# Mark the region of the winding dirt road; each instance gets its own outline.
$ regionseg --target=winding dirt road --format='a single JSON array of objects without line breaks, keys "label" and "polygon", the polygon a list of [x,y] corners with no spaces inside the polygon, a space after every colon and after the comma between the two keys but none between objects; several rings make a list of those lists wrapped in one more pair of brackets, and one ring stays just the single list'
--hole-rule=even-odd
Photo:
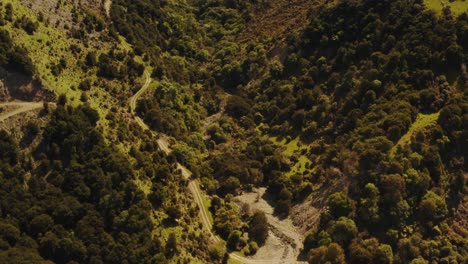
[{"label": "winding dirt road", "polygon": [[[200,189],[198,179],[192,179],[191,177],[192,173],[185,167],[181,164],[177,162],[176,165],[185,179],[189,180],[188,188],[194,198],[196,203],[200,210],[200,218],[203,225],[205,227],[213,241],[218,242],[222,241],[218,236],[213,233],[212,228],[213,224],[210,219],[208,210],[204,205],[202,196],[203,194]],[[140,117],[135,115],[135,110],[137,101],[148,89],[152,79],[146,70],[144,73],[146,80],[141,89],[133,96],[129,99],[130,110],[135,120],[142,129],[149,130],[149,128]],[[244,264],[271,264],[277,262],[270,259],[255,259],[247,258],[230,252],[229,257]],[[159,138],[157,139],[157,143],[160,149],[167,155],[172,151],[170,148],[170,144],[167,136],[159,132]],[[285,263],[284,260],[278,260],[277,263]],[[150,130],[155,136],[157,135]],[[288,262],[289,263],[293,263],[296,261]]]},{"label": "winding dirt road", "polygon": [[26,112],[41,108],[45,104],[42,102],[26,102],[14,101],[16,102],[12,102],[0,103],[0,107],[14,107],[16,108],[11,111],[9,111],[4,113],[0,113],[0,122],[2,122],[7,119],[13,116]]},{"label": "winding dirt road", "polygon": [[[219,237],[214,234],[211,229],[212,224],[209,217],[209,213],[204,206],[201,192],[198,186],[198,180],[191,179],[191,172],[185,167],[181,164],[177,162],[176,164],[177,168],[181,173],[183,177],[189,181],[188,187],[194,198],[197,205],[200,209],[200,216],[203,224],[207,229],[211,237],[216,241],[220,241]],[[135,110],[137,101],[148,89],[152,79],[147,71],[144,72],[146,80],[142,87],[135,95],[131,97],[129,103],[131,112],[139,126],[145,130],[149,130],[149,127],[145,124],[143,120],[135,114]],[[170,148],[170,144],[167,136],[161,133],[160,133],[158,138],[157,143],[160,149],[167,155],[172,151]],[[150,132],[152,133],[156,136],[155,132]]]}]

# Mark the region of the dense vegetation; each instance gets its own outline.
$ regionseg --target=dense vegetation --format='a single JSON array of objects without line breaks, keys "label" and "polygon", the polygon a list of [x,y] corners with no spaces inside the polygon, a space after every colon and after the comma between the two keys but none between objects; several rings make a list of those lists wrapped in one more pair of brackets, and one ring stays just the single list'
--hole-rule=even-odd
[{"label": "dense vegetation", "polygon": [[0,29],[0,65],[8,69],[22,72],[26,74],[31,75],[34,71],[34,67],[25,49],[19,46],[14,45],[11,39],[9,32],[2,29]]},{"label": "dense vegetation", "polygon": [[[250,10],[242,1],[229,4],[214,1],[204,4],[198,3],[200,19],[212,25],[213,30],[208,39],[222,44],[212,56],[215,62],[206,67],[217,78],[197,80],[208,87],[221,87],[234,95],[227,98],[226,115],[205,131],[209,137],[204,141],[209,155],[206,159],[209,169],[203,161],[197,162],[204,185],[208,192],[227,197],[253,185],[266,185],[276,205],[276,214],[286,217],[295,203],[300,203],[315,190],[325,190],[326,195],[322,199],[330,209],[322,214],[318,230],[310,233],[305,244],[311,263],[330,256],[327,251],[336,252],[336,262],[369,263],[395,262],[400,263],[427,260],[439,262],[454,260],[460,261],[466,257],[466,242],[457,223],[451,220],[465,192],[464,174],[466,153],[462,147],[467,133],[463,125],[467,109],[465,90],[468,82],[464,61],[467,55],[467,13],[455,18],[447,8],[440,17],[425,7],[423,1],[342,1],[311,18],[310,23],[302,33],[289,35],[282,57],[268,57],[262,43],[250,44],[244,51],[234,37],[247,24]],[[157,90],[151,103],[142,103],[142,112],[153,127],[186,141],[190,146],[203,152],[204,148],[183,134],[198,133],[199,127],[193,125],[187,130],[186,122],[195,123],[200,117],[181,107],[167,107],[167,97]],[[286,156],[260,134],[256,127],[264,134],[289,140],[299,137],[302,145],[300,153]],[[185,107],[195,104],[187,95]],[[301,170],[289,173],[296,162]],[[175,118],[181,122],[162,124]],[[306,158],[307,163],[297,163],[300,158]],[[209,114],[209,106],[201,104]],[[238,55],[248,51],[247,57]],[[442,253],[444,248],[452,253]],[[234,229],[230,235],[238,235]]]},{"label": "dense vegetation", "polygon": [[114,23],[112,30],[117,31],[134,45],[136,54],[140,55],[144,52],[145,60],[149,61],[154,68],[153,72],[157,78],[164,76],[185,84],[195,81],[197,72],[194,62],[195,59],[202,61],[207,58],[203,49],[203,37],[201,33],[199,24],[194,17],[189,6],[182,4],[168,3],[168,1],[154,0],[138,1],[121,0],[113,2],[111,10],[111,16]]},{"label": "dense vegetation", "polygon": [[[335,252],[336,263],[347,261],[351,263],[407,263],[415,259],[439,262],[462,261],[467,257],[466,241],[463,234],[456,234],[457,227],[451,218],[465,192],[464,174],[466,151],[461,146],[465,143],[467,132],[463,125],[467,110],[466,94],[467,81],[463,63],[468,53],[466,42],[467,13],[455,19],[447,9],[440,18],[416,1],[343,1],[333,7],[323,11],[315,17],[302,35],[290,37],[287,57],[282,61],[273,61],[270,67],[270,76],[254,89],[246,90],[256,103],[255,108],[261,115],[264,131],[272,135],[297,135],[311,146],[306,155],[313,165],[306,168],[297,181],[282,174],[266,174],[265,179],[272,193],[278,193],[282,189],[297,195],[305,182],[320,184],[340,183],[344,186],[349,185],[349,193],[337,192],[328,197],[329,211],[322,214],[319,230],[310,234],[306,241],[306,249],[317,248],[310,251],[310,263],[329,256],[326,250]],[[397,144],[420,115],[434,114],[440,114],[435,124],[428,124],[411,136],[410,144]],[[283,206],[281,195],[277,197],[279,206]]]},{"label": "dense vegetation", "polygon": [[[255,33],[255,16],[267,11],[274,3],[257,0],[198,0],[182,2],[167,0],[113,0],[108,19],[90,10],[74,6],[71,12],[74,25],[65,26],[69,37],[84,43],[99,40],[110,44],[109,49],[95,50],[85,45],[70,45],[70,50],[78,59],[78,66],[86,75],[77,86],[84,102],[104,89],[117,99],[109,113],[103,117],[87,105],[72,107],[67,105],[67,97],[62,95],[44,130],[31,121],[23,131],[38,143],[26,148],[14,138],[14,133],[0,131],[0,258],[13,262],[98,263],[144,263],[189,262],[196,258],[209,262],[221,262],[224,251],[210,242],[197,221],[198,210],[186,195],[186,181],[174,167],[176,161],[187,167],[203,189],[212,198],[209,207],[213,217],[213,230],[224,240],[229,251],[241,251],[246,255],[254,254],[268,237],[268,220],[263,212],[251,212],[246,204],[239,206],[234,197],[255,187],[267,187],[266,197],[279,218],[292,217],[305,204],[321,212],[319,221],[303,224],[311,228],[305,237],[303,253],[310,263],[462,263],[468,258],[467,228],[459,208],[466,206],[467,102],[468,75],[465,64],[468,57],[468,12],[455,16],[447,7],[439,14],[427,8],[424,0],[383,0],[329,1],[310,13],[299,29],[272,38],[258,31],[258,38],[245,40],[242,34],[248,29]],[[172,137],[171,154],[167,157],[159,151],[154,136],[127,122],[127,98],[140,87],[139,82],[146,69],[155,81],[151,83],[149,95],[139,101],[136,112],[151,129]],[[38,75],[26,49],[12,40],[10,32],[0,28],[0,66],[30,75]],[[14,15],[12,4],[0,5],[0,26],[8,24],[33,36],[40,25],[24,15]],[[57,80],[72,65],[63,57],[47,66]],[[120,48],[122,36],[132,47]]]},{"label": "dense vegetation", "polygon": [[150,262],[156,258],[158,253],[164,252],[160,240],[151,238],[152,223],[149,217],[151,205],[142,193],[133,183],[134,175],[130,164],[119,152],[105,144],[102,137],[94,128],[98,117],[96,112],[87,107],[73,108],[58,106],[44,132],[44,139],[34,152],[34,157],[24,157],[20,154],[18,146],[6,132],[1,132],[2,151],[1,156],[1,227],[2,259],[10,263],[35,262],[43,258],[59,263],[81,262],[94,263],[108,263],[125,261],[129,263]]}]

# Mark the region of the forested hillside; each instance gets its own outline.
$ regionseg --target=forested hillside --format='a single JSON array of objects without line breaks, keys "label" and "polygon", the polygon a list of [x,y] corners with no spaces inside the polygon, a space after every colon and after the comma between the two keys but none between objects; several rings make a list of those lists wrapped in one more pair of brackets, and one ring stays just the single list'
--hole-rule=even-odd
[{"label": "forested hillside", "polygon": [[[302,171],[289,178],[280,173],[268,179],[271,191],[275,193],[283,189],[296,195],[306,181],[326,187],[340,181],[340,188],[325,191],[330,195],[327,199],[328,210],[322,213],[318,229],[306,238],[305,250],[311,249],[308,259],[313,263],[324,261],[331,257],[325,252],[332,250],[346,255],[346,261],[353,263],[407,263],[415,259],[439,262],[466,261],[466,229],[460,233],[459,223],[452,221],[459,204],[463,202],[466,168],[466,119],[466,70],[463,63],[468,50],[466,35],[467,16],[454,17],[447,11],[440,18],[419,3],[400,1],[367,1],[349,2],[345,1],[321,12],[301,35],[290,39],[289,54],[284,61],[275,63],[283,65],[281,73],[270,67],[270,77],[249,92],[265,124],[261,129],[266,133],[277,136],[296,135],[311,147],[304,154],[308,160]],[[453,253],[443,253],[443,248]]]},{"label": "forested hillside", "polygon": [[[466,13],[456,16],[447,8],[440,15],[428,9],[422,1],[340,1],[310,17],[310,21],[303,31],[290,34],[284,43],[265,40],[243,46],[233,36],[249,26],[249,8],[240,4],[211,3],[200,6],[201,17],[225,31],[221,40],[223,46],[213,54],[215,63],[208,67],[215,75],[215,83],[229,93],[225,109],[227,115],[204,131],[210,139],[205,141],[208,150],[199,147],[192,135],[201,129],[195,125],[187,126],[187,121],[200,118],[189,110],[169,105],[173,100],[156,92],[152,101],[143,102],[142,111],[153,128],[177,137],[191,131],[191,136],[186,141],[197,153],[207,151],[211,154],[205,160],[186,164],[196,171],[199,167],[208,192],[228,198],[227,194],[237,195],[242,188],[266,185],[278,215],[286,217],[295,204],[311,201],[311,206],[320,208],[322,212],[317,228],[306,237],[304,253],[308,252],[311,263],[326,262],[328,249],[336,252],[336,260],[357,263],[407,262],[416,261],[463,261],[466,257],[466,225],[456,221],[459,207],[463,208],[466,172],[466,102],[467,74],[464,62],[468,51]],[[172,125],[163,123],[165,118],[184,120]],[[193,97],[188,96],[184,107],[193,105]],[[284,152],[274,150],[284,144],[287,148]],[[444,249],[453,253],[441,253]]]},{"label": "forested hillside", "polygon": [[[0,27],[2,39],[0,46],[0,89],[3,99],[11,102],[0,102],[1,154],[1,249],[0,263],[201,263],[212,262],[209,253],[209,241],[199,221],[195,203],[189,199],[185,188],[186,182],[156,144],[154,135],[143,131],[130,120],[127,104],[129,97],[142,86],[143,72],[152,70],[137,49],[133,49],[113,28],[108,26],[112,22],[99,10],[88,9],[99,5],[91,1],[79,5],[62,1],[40,5],[26,1],[11,0],[0,4]],[[17,95],[33,93],[37,86],[45,94],[56,93],[57,103],[46,103],[55,97],[33,97],[44,102],[44,107],[27,112],[30,102],[22,102]]]},{"label": "forested hillside", "polygon": [[[398,0],[309,1],[301,0],[176,0],[52,1],[6,0],[0,6],[0,262],[15,263],[383,263],[465,263],[468,259],[467,189],[468,87],[468,5],[466,1]],[[38,102],[24,102],[26,97]]]},{"label": "forested hillside", "polygon": [[[128,261],[133,262],[153,258],[152,256],[162,252],[161,242],[146,235],[153,228],[148,214],[151,206],[132,181],[134,175],[130,164],[117,152],[103,142],[103,138],[94,128],[98,117],[95,111],[85,107],[75,109],[59,106],[53,114],[50,122],[44,130],[44,139],[32,154],[35,158],[22,158],[18,147],[6,133],[2,132],[2,171],[1,175],[2,227],[2,259],[12,263],[38,262],[44,259],[48,259],[57,263],[67,263],[71,261],[92,263]],[[37,163],[33,171],[30,163],[32,159]]]}]

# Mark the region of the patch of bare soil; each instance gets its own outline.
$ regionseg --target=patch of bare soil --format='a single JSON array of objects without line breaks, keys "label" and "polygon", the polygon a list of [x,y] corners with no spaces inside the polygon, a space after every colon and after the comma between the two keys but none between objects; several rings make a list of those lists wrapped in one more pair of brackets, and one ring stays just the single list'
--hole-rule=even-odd
[{"label": "patch of bare soil", "polygon": [[[453,220],[452,228],[455,232],[463,236],[468,236],[468,196],[465,195],[460,202],[455,213],[454,222]],[[464,178],[465,176],[465,183],[468,179],[468,174],[465,173]]]},{"label": "patch of bare soil", "polygon": [[276,1],[271,1],[255,10],[253,15],[245,30],[239,38],[240,41],[245,43],[256,39],[259,37],[281,37],[291,33],[299,31],[307,26],[308,15],[313,9],[313,8],[318,6],[324,1],[296,0],[274,0]]},{"label": "patch of bare soil", "polygon": [[[12,134],[19,142],[24,136],[22,129],[21,129],[28,121],[33,120],[41,124],[42,119],[45,118],[44,115],[41,115],[42,108],[36,108],[38,109],[33,109],[29,111],[26,111],[20,114],[15,115],[0,121],[0,129],[3,129],[12,133]],[[5,109],[0,115],[1,119],[4,113],[9,113],[22,107],[9,106],[1,108]]]},{"label": "patch of bare soil", "polygon": [[41,83],[24,74],[18,72],[14,72],[8,71],[2,67],[0,67],[0,102],[4,102],[16,100],[25,101],[40,101],[44,100],[49,101],[54,101],[56,97],[54,93],[44,88]]},{"label": "patch of bare soil", "polygon": [[308,202],[294,206],[292,209],[290,215],[294,225],[298,228],[298,232],[304,234],[311,230],[315,230],[318,226],[320,220],[320,216],[323,210],[322,208],[317,208],[313,206]]},{"label": "patch of bare soil", "polygon": [[3,122],[8,119],[14,116],[23,114],[33,110],[39,109],[43,108],[44,104],[43,102],[12,102],[8,103],[0,103],[1,110],[0,117],[0,122]]},{"label": "patch of bare soil", "polygon": [[290,216],[294,224],[299,230],[300,233],[304,234],[309,231],[317,229],[320,219],[320,215],[326,207],[327,198],[332,194],[336,192],[341,191],[347,193],[348,191],[350,181],[346,176],[342,175],[339,179],[329,182],[325,183],[312,194],[306,201],[301,204],[294,206],[291,211]]},{"label": "patch of bare soil", "polygon": [[104,0],[104,9],[105,11],[107,16],[110,17],[110,10],[112,2],[111,0]]},{"label": "patch of bare soil", "polygon": [[37,14],[42,13],[44,16],[45,20],[49,20],[50,24],[63,29],[65,25],[70,26],[74,25],[72,14],[72,6],[66,4],[68,3],[91,10],[95,13],[104,16],[105,14],[105,0],[93,0],[67,1],[67,2],[52,0],[21,0],[21,3],[32,10]]},{"label": "patch of bare soil", "polygon": [[264,246],[259,249],[257,253],[253,257],[253,259],[271,259],[271,263],[299,263],[297,259],[303,247],[303,241],[304,237],[302,233],[294,226],[293,222],[290,218],[280,219],[273,215],[273,207],[263,198],[266,188],[259,188],[249,193],[245,193],[235,198],[240,202],[249,204],[252,211],[258,210],[264,212],[267,217],[269,225],[269,236]]}]

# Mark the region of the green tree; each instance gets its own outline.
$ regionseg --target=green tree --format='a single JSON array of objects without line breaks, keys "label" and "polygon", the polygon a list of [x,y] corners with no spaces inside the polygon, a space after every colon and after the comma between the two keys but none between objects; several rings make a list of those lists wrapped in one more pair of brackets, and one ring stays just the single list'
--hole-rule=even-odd
[{"label": "green tree", "polygon": [[67,96],[65,94],[61,94],[60,96],[59,94],[58,103],[59,105],[64,106],[67,102]]},{"label": "green tree", "polygon": [[447,206],[445,200],[441,197],[432,191],[428,191],[424,196],[418,207],[419,212],[421,221],[426,222],[433,221],[437,223],[443,220],[447,216],[448,212]]},{"label": "green tree", "polygon": [[281,75],[283,74],[284,67],[282,63],[281,63],[277,57],[275,57],[270,64],[270,73],[273,77],[277,78],[282,76]]},{"label": "green tree", "polygon": [[240,219],[240,215],[238,211],[231,205],[227,204],[218,209],[215,213],[214,224],[215,230],[219,233],[221,237],[227,239],[230,234],[235,230],[239,230],[242,226],[242,222]]},{"label": "green tree", "polygon": [[6,240],[10,245],[10,246],[14,246],[18,240],[20,236],[20,231],[14,226],[13,225],[2,222],[0,222],[0,238],[2,238]]},{"label": "green tree", "polygon": [[346,245],[354,238],[358,231],[354,221],[353,220],[346,217],[340,217],[337,221],[333,221],[330,228],[330,233],[333,239],[333,240],[342,245]]},{"label": "green tree", "polygon": [[230,96],[227,102],[226,108],[226,112],[233,117],[239,119],[244,116],[249,115],[251,112],[251,105],[243,98],[239,96]]},{"label": "green tree", "polygon": [[378,240],[376,238],[362,239],[359,237],[352,241],[349,247],[349,253],[350,263],[355,264],[373,263],[374,257],[379,244]]},{"label": "green tree", "polygon": [[252,239],[253,240],[259,244],[260,246],[264,244],[268,236],[268,222],[265,213],[261,211],[257,211],[253,214],[252,218],[249,223],[249,235]]},{"label": "green tree", "polygon": [[319,263],[342,264],[346,264],[344,251],[340,245],[335,243],[332,243],[327,246],[321,246],[317,248],[310,250],[309,255],[308,261],[312,264]]},{"label": "green tree", "polygon": [[227,193],[236,194],[237,190],[239,189],[241,185],[239,180],[237,177],[231,176],[230,175],[223,183],[222,182],[220,187]]},{"label": "green tree", "polygon": [[380,191],[373,183],[369,183],[365,185],[364,191],[363,198],[360,199],[359,206],[358,214],[361,220],[365,223],[372,224],[378,222],[379,218],[379,205],[378,205],[380,198]]},{"label": "green tree", "polygon": [[342,216],[348,216],[353,210],[354,206],[354,202],[350,199],[342,192],[337,192],[329,196],[328,200],[328,204],[330,211],[331,214],[336,218],[338,218]]},{"label": "green tree", "polygon": [[31,220],[30,226],[30,230],[32,234],[36,236],[41,233],[45,233],[47,231],[53,226],[54,222],[52,218],[48,215],[46,214],[42,214],[35,217]]},{"label": "green tree", "polygon": [[393,254],[392,247],[389,245],[385,244],[381,244],[377,249],[377,250],[375,253],[374,260],[375,258],[375,263],[388,264],[392,264],[393,262]]},{"label": "green tree", "polygon": [[96,65],[97,65],[97,60],[96,53],[94,51],[90,51],[86,56],[85,61],[86,65],[90,67],[92,67]]},{"label": "green tree", "polygon": [[249,249],[251,254],[253,255],[257,252],[259,248],[258,244],[254,241],[251,241],[249,244]]},{"label": "green tree", "polygon": [[228,249],[233,251],[236,250],[237,250],[238,244],[241,240],[242,232],[238,230],[235,230],[231,232],[227,240],[227,245],[226,245]]}]

